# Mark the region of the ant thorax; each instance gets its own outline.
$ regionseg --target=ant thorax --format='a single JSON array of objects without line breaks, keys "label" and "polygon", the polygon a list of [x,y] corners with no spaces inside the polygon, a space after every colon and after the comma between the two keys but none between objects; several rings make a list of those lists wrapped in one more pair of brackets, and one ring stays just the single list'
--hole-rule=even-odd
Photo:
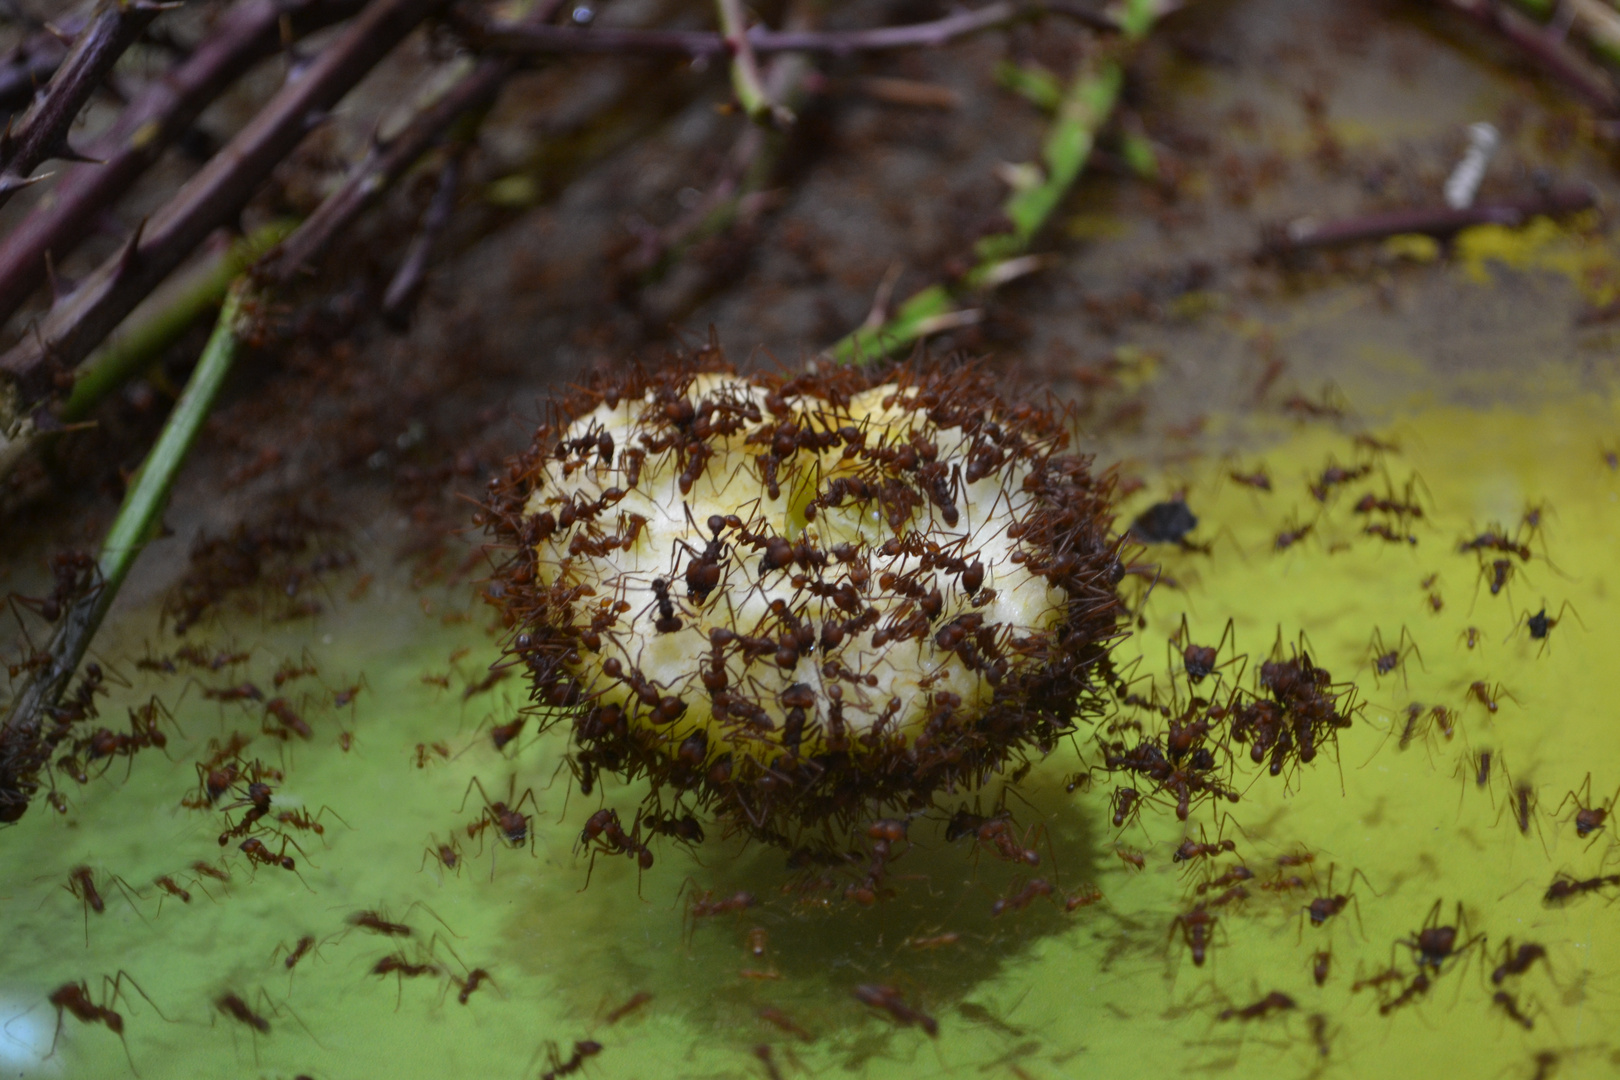
[{"label": "ant thorax", "polygon": [[[576,606],[575,625],[601,642],[598,652],[583,654],[576,674],[594,700],[633,711],[641,698],[677,696],[685,707],[670,734],[672,747],[693,731],[707,728],[712,753],[726,746],[778,753],[759,741],[759,730],[788,729],[792,687],[808,685],[823,713],[831,684],[842,686],[842,725],[856,738],[883,721],[899,734],[920,729],[938,698],[951,693],[970,711],[987,703],[995,691],[983,670],[1009,643],[1047,631],[1063,616],[1066,594],[1029,568],[1037,561],[1009,531],[1037,502],[1022,486],[1033,465],[1022,456],[967,483],[970,456],[982,442],[960,428],[934,428],[912,391],[888,383],[855,396],[843,407],[805,395],[787,400],[787,415],[766,408],[767,389],[733,377],[699,374],[685,391],[696,415],[742,419],[733,432],[706,439],[707,461],[691,476],[692,448],[671,440],[670,406],[647,396],[600,406],[561,434],[566,457],[550,460],[525,510],[559,519],[571,505],[575,522],[535,544],[539,580],[592,588],[595,602]],[[952,489],[948,514],[925,493],[881,493],[907,471],[884,459],[917,452],[920,442]],[[785,422],[799,430],[832,435],[824,449],[795,447],[766,477],[758,459]],[[718,717],[700,669],[715,673],[717,652],[731,695],[745,693],[757,710]],[[814,711],[800,723],[807,751],[823,727]],[[718,568],[718,587],[702,589],[705,565]],[[733,516],[717,533],[708,528],[711,515]],[[602,660],[617,658],[619,675],[603,674]],[[716,647],[711,631],[739,636]],[[1030,457],[1043,460],[1053,448],[1042,445]],[[604,436],[619,452],[603,455]],[[977,655],[960,656],[964,639]]]}]

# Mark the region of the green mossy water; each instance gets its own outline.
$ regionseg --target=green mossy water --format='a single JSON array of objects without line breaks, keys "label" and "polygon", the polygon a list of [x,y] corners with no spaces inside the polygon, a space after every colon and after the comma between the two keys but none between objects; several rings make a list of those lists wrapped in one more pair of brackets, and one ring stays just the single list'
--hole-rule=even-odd
[{"label": "green mossy water", "polygon": [[[1305,488],[1328,461],[1374,460],[1329,425],[1250,433],[1266,450],[1153,478],[1122,519],[1185,484],[1212,554],[1172,553],[1138,630],[1116,655],[1166,686],[1170,638],[1186,615],[1194,641],[1213,644],[1230,617],[1248,688],[1274,641],[1307,636],[1314,661],[1356,686],[1367,708],[1315,766],[1274,779],[1241,756],[1226,835],[1256,876],[1247,903],[1222,909],[1207,963],[1197,968],[1172,927],[1201,873],[1170,858],[1186,835],[1219,828],[1205,806],[1184,827],[1161,805],[1121,832],[1109,823],[1109,779],[1070,795],[1064,779],[1101,757],[1085,732],[1034,769],[1008,801],[1022,825],[1044,824],[1041,868],[1021,870],[943,838],[943,821],[915,821],[887,902],[861,910],[835,890],[788,894],[781,853],[712,837],[693,857],[666,843],[644,876],[626,858],[597,857],[588,890],[575,841],[596,801],[570,791],[560,735],[526,736],[500,756],[486,734],[524,695],[515,678],[464,701],[496,650],[477,622],[445,621],[469,596],[378,585],[360,602],[335,591],[319,621],[271,627],[240,616],[189,636],[253,650],[248,665],[195,680],[138,673],[133,660],[174,647],[150,616],[125,617],[99,645],[103,662],[134,684],[100,703],[108,727],[156,692],[174,712],[167,760],[150,750],[81,789],[59,777],[72,807],[63,817],[42,803],[0,837],[7,936],[0,964],[0,1057],[11,1075],[186,1077],[534,1076],[549,1068],[543,1044],[600,1041],[585,1077],[763,1076],[762,1043],[783,1075],[1156,1076],[1199,1070],[1267,1076],[1537,1076],[1539,1052],[1559,1055],[1541,1075],[1611,1075],[1620,1003],[1612,888],[1550,907],[1542,896],[1560,871],[1584,878],[1613,871],[1613,825],[1581,840],[1558,802],[1590,772],[1594,802],[1620,786],[1620,743],[1610,731],[1617,694],[1613,537],[1620,533],[1620,476],[1602,460],[1615,412],[1596,398],[1534,412],[1426,410],[1379,432],[1403,447],[1379,458],[1397,493],[1414,471],[1429,494],[1414,546],[1365,536],[1355,498],[1384,491],[1381,473],[1318,505]],[[299,833],[298,876],[219,847],[220,813],[183,809],[208,739],[254,732],[249,753],[286,772],[276,791],[326,815],[324,838]],[[1377,990],[1351,986],[1395,963],[1408,981],[1416,970],[1406,947],[1437,900],[1449,924],[1460,901],[1474,945],[1444,967],[1426,996],[1383,1016]],[[282,688],[316,731],[311,743],[259,734],[262,708],[206,701],[200,689],[252,680],[269,692],[273,670],[307,648],[321,674]],[[54,987],[124,971],[153,999],[120,998],[128,1042],[67,1016],[52,1057]],[[1530,504],[1546,504],[1532,559],[1493,597],[1458,542],[1499,521],[1511,529]],[[466,837],[483,806],[473,776],[495,800],[534,789],[533,853]],[[1320,929],[1301,918],[1312,893],[1261,891],[1281,856],[1305,848],[1317,857],[1301,874],[1357,899]],[[1550,961],[1503,983],[1535,1025],[1526,1031],[1492,1003],[1491,971],[1506,937],[1545,944]],[[1036,873],[1070,893],[1095,882],[1105,899],[1071,913],[1045,900],[994,919],[990,906]],[[858,1004],[854,985],[893,984],[941,1024],[937,1041]],[[185,905],[150,884],[224,852],[230,883],[201,879]],[[696,922],[684,917],[690,890],[757,894],[757,908]],[[1376,627],[1390,643],[1406,629],[1422,654],[1378,678],[1368,643]],[[1399,747],[1412,701],[1456,711],[1455,738],[1431,728]],[[80,863],[96,869],[107,911],[93,915],[62,886]],[[344,921],[367,908],[413,925],[413,939],[383,939]],[[1298,1008],[1252,1023],[1217,1018],[1277,990]],[[261,1035],[214,1009],[223,993],[238,993],[271,1022]],[[397,951],[447,973],[397,981],[370,970]],[[1516,827],[1505,767],[1539,802],[1528,836]],[[456,834],[466,852],[459,875],[437,865],[428,848]],[[494,977],[463,1005],[448,978],[482,966]],[[1268,496],[1223,478],[1264,463],[1276,489]],[[1488,789],[1475,787],[1469,753],[1490,748],[1499,764]],[[1531,639],[1522,619],[1545,605],[1557,622],[1545,643]],[[1505,688],[1496,714],[1466,697],[1475,679]],[[321,943],[289,973],[282,953],[307,933]],[[1278,553],[1277,532],[1314,519],[1312,535]],[[803,1026],[808,1042],[760,1019],[767,1007]],[[640,991],[654,998],[611,1026],[605,1016]],[[1333,952],[1327,984],[1313,984],[1313,956]],[[907,942],[950,932],[958,943],[924,951]],[[1115,857],[1116,842],[1145,855],[1141,873]],[[345,709],[332,698],[364,673],[365,687]],[[609,798],[627,816],[642,793],[620,789]],[[753,927],[769,932],[763,958],[746,949]],[[422,680],[450,673],[448,691]]]}]

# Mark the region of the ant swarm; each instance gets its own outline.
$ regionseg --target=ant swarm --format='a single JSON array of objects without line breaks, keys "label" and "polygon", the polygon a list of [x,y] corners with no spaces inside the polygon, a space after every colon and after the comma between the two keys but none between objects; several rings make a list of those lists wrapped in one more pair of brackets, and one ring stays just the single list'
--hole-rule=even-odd
[{"label": "ant swarm", "polygon": [[543,724],[570,724],[572,769],[587,794],[601,774],[651,782],[646,809],[685,805],[710,812],[731,830],[780,846],[834,850],[855,825],[877,816],[920,812],[1049,750],[1082,719],[1102,713],[1110,644],[1121,634],[1119,542],[1112,529],[1113,477],[1092,475],[1088,458],[1068,454],[1060,416],[1037,406],[1000,401],[991,373],[971,367],[834,368],[810,374],[741,375],[714,345],[652,369],[601,377],[552,407],[529,448],[493,481],[479,518],[506,556],[487,593],[506,618],[508,660],[530,674],[532,709]]}]

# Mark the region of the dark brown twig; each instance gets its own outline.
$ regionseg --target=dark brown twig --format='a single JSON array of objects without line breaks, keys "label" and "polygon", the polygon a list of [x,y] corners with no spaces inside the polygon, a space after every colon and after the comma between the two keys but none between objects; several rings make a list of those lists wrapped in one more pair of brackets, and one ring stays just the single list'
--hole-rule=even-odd
[{"label": "dark brown twig", "polygon": [[408,34],[445,0],[373,0],[349,28],[294,81],[286,86],[141,229],[116,254],[101,265],[30,334],[0,358],[0,370],[14,378],[25,395],[39,396],[49,388],[52,370],[75,367],[163,279],[215,229],[233,222],[259,185],[331,108]]},{"label": "dark brown twig", "polygon": [[454,121],[467,112],[486,109],[506,79],[518,68],[514,60],[504,58],[482,61],[439,100],[412,118],[405,128],[386,144],[376,147],[352,169],[342,185],[325,200],[288,239],[263,258],[254,275],[266,285],[286,286],[301,273],[312,272],[337,235],[433,146]]},{"label": "dark brown twig", "polygon": [[1469,227],[1486,224],[1516,226],[1537,215],[1565,215],[1594,207],[1595,201],[1592,191],[1584,186],[1555,189],[1538,196],[1455,209],[1445,206],[1403,209],[1320,223],[1303,218],[1276,230],[1263,244],[1262,255],[1277,256],[1380,239],[1402,234],[1422,234],[1443,240]]},{"label": "dark brown twig", "polygon": [[[461,117],[482,112],[490,106],[506,80],[520,68],[515,57],[499,57],[481,61],[437,101],[420,111],[387,144],[375,147],[287,240],[265,256],[255,269],[254,275],[264,286],[281,287],[290,283],[301,273],[312,272],[339,233],[409,169]],[[563,0],[542,0],[529,17],[531,22],[543,22],[555,13]]]},{"label": "dark brown twig", "polygon": [[467,142],[460,142],[451,148],[440,170],[433,196],[421,220],[418,232],[413,238],[400,265],[385,292],[382,307],[382,316],[392,326],[402,329],[408,326],[411,313],[421,290],[435,241],[447,225],[455,207],[460,190],[461,175],[468,146]]},{"label": "dark brown twig", "polygon": [[0,139],[0,205],[4,204],[14,192],[35,182],[29,178],[38,166],[49,158],[82,159],[67,143],[67,131],[94,89],[107,77],[118,59],[165,6],[139,0],[126,4],[113,0],[96,13],[61,63],[44,95],[12,131]]},{"label": "dark brown twig", "polygon": [[1492,0],[1445,0],[1450,7],[1506,39],[1546,74],[1562,84],[1606,117],[1620,114],[1620,92],[1606,75],[1594,69],[1559,39],[1547,33],[1530,19]]},{"label": "dark brown twig", "polygon": [[[1075,5],[1012,2],[1000,0],[985,7],[918,24],[849,31],[774,31],[758,25],[749,29],[745,37],[755,53],[813,52],[834,54],[939,47],[964,36],[1048,15],[1060,15],[1111,30],[1114,23]],[[589,29],[544,25],[483,22],[458,9],[451,21],[470,43],[481,49],[531,57],[561,54],[682,54],[694,57],[722,58],[731,55],[724,35],[716,32],[625,29]]]},{"label": "dark brown twig", "polygon": [[224,14],[210,36],[193,50],[188,59],[143,89],[102,136],[85,149],[89,156],[104,160],[100,165],[71,165],[57,176],[50,200],[31,209],[27,217],[0,240],[0,321],[10,317],[45,279],[47,251],[59,264],[91,230],[99,213],[112,206],[226,88],[253,65],[281,50],[283,19],[292,41],[356,14],[364,0],[244,0]]}]

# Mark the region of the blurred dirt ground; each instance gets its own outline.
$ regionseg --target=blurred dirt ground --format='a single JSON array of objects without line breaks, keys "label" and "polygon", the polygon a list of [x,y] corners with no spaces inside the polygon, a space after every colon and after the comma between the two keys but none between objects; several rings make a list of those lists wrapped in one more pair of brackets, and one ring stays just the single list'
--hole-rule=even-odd
[{"label": "blurred dirt ground", "polygon": [[[1004,165],[1033,159],[1045,128],[1041,111],[997,82],[998,63],[1035,62],[1065,76],[1084,34],[1052,19],[925,52],[820,61],[816,89],[777,162],[760,214],[726,234],[697,243],[656,279],[629,268],[640,232],[676,220],[714,180],[747,121],[720,108],[731,95],[723,66],[618,58],[573,58],[513,80],[482,130],[460,206],[408,331],[387,329],[376,309],[431,191],[431,158],[350,236],[319,277],[272,315],[282,334],[240,368],[181,479],[165,520],[173,537],[150,546],[119,603],[140,604],[176,581],[194,540],[300,508],[424,573],[465,571],[467,504],[505,455],[521,446],[549,388],[600,364],[647,360],[714,330],[727,348],[760,364],[799,365],[864,320],[887,274],[899,299],[948,274],[998,221]],[[932,354],[977,356],[1015,382],[1074,403],[1084,446],[1125,468],[1230,450],[1252,435],[1234,417],[1278,415],[1291,395],[1344,404],[1361,422],[1379,422],[1420,401],[1483,405],[1614,385],[1614,330],[1603,307],[1620,283],[1601,211],[1563,227],[1481,238],[1453,249],[1370,244],[1280,265],[1255,258],[1265,226],[1436,202],[1473,121],[1490,120],[1504,133],[1479,198],[1522,197],[1554,183],[1589,182],[1607,206],[1617,190],[1612,149],[1594,139],[1585,111],[1471,26],[1419,3],[1282,0],[1202,0],[1165,20],[1131,65],[1125,99],[1085,176],[1036,246],[1053,265],[999,292],[980,325],[929,341]],[[10,480],[2,588],[29,591],[49,550],[96,545],[207,329],[200,325],[155,373],[101,408],[97,430],[67,438]],[[447,63],[443,43],[415,38],[285,165],[244,224],[310,209],[372,134]],[[124,220],[61,269],[67,278],[87,268],[196,164],[176,151],[120,213]],[[706,27],[707,9],[652,0],[607,0],[598,24]],[[945,4],[856,2],[817,13],[822,27],[859,27],[942,16]],[[203,118],[203,134],[225,135],[280,76],[266,68]],[[1119,152],[1119,131],[1145,134],[1159,158],[1156,180],[1134,175]],[[0,218],[0,228],[27,208],[20,198]]]}]

